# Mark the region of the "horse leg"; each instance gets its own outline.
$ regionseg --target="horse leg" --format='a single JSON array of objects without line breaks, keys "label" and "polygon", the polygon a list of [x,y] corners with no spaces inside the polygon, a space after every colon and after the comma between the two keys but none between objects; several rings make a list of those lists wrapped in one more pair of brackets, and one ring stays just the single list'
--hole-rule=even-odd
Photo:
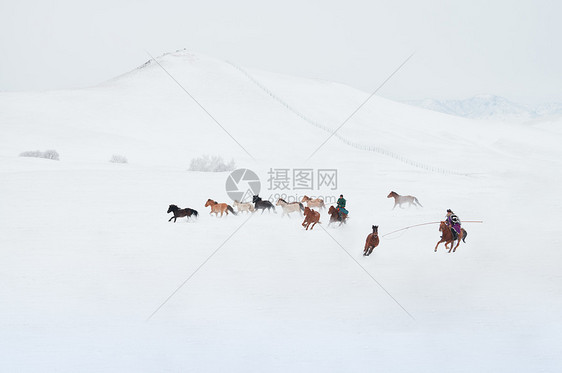
[{"label": "horse leg", "polygon": [[458,244],[454,247],[453,252],[456,252],[456,248],[458,248],[460,244],[461,240],[463,237],[462,230],[461,233],[459,236],[457,243]]},{"label": "horse leg", "polygon": [[434,252],[437,252],[438,245],[443,242],[445,241],[441,240],[439,241],[438,241],[437,245],[435,247]]},{"label": "horse leg", "polygon": [[312,230],[314,226],[315,226],[317,222],[314,222],[311,227],[311,231]]},{"label": "horse leg", "polygon": [[173,219],[174,219],[173,215],[168,221],[169,222]]}]

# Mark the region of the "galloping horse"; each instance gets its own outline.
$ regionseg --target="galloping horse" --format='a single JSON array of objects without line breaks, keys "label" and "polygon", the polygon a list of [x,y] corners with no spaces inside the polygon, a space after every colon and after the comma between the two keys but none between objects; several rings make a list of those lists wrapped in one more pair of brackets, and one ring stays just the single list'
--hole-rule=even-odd
[{"label": "galloping horse", "polygon": [[309,208],[310,207],[305,207],[304,212],[305,218],[302,224],[302,226],[306,228],[307,231],[309,227],[312,223],[312,226],[310,227],[311,231],[316,223],[322,223],[319,221],[320,217],[320,213]]},{"label": "galloping horse", "polygon": [[276,210],[274,205],[269,201],[268,200],[264,201],[257,195],[253,195],[253,201],[255,205],[255,209],[258,210],[262,210],[262,215],[266,208],[269,212],[270,212],[272,208],[274,213],[276,213]]},{"label": "galloping horse", "polygon": [[423,207],[416,197],[410,195],[404,196],[402,196],[397,193],[393,191],[391,191],[387,197],[388,198],[392,198],[392,196],[395,200],[393,210],[398,204],[401,209],[403,203],[409,203],[409,207],[411,207],[411,205]]},{"label": "galloping horse", "polygon": [[215,213],[218,218],[218,216],[219,211],[222,218],[223,214],[225,212],[228,216],[229,211],[233,213],[234,215],[238,215],[237,214],[233,209],[232,207],[225,203],[218,203],[214,200],[208,199],[208,200],[205,205],[205,207],[210,206],[211,209],[210,214]]},{"label": "galloping horse", "polygon": [[283,199],[279,198],[276,204],[276,206],[281,206],[283,211],[282,218],[285,214],[290,217],[290,213],[295,212],[299,212],[302,217],[302,211],[304,211],[304,207],[302,203],[298,202],[293,202],[289,203],[287,202]]},{"label": "galloping horse", "polygon": [[366,240],[363,257],[364,256],[368,256],[372,253],[373,249],[377,247],[379,244],[378,230],[378,226],[377,226],[372,225],[373,232],[368,235]]},{"label": "galloping horse", "polygon": [[330,216],[330,222],[329,220],[328,226],[333,223],[338,221],[340,222],[340,226],[344,223],[346,223],[347,218],[347,214],[343,214],[341,217],[338,211],[334,206],[330,206],[328,213]]},{"label": "galloping horse", "polygon": [[324,200],[319,198],[313,199],[305,195],[302,199],[301,202],[304,203],[306,202],[308,207],[317,207],[320,209],[326,208],[325,207]]},{"label": "galloping horse", "polygon": [[243,211],[250,212],[255,212],[255,209],[253,204],[248,202],[246,203],[242,203],[235,200],[233,204],[237,209],[239,213]]},{"label": "galloping horse", "polygon": [[192,215],[196,217],[198,216],[198,212],[196,210],[189,208],[181,209],[177,206],[173,204],[168,207],[167,213],[173,212],[173,217],[171,217],[168,221],[170,222],[173,218],[175,223],[177,218],[186,217],[188,221],[189,219]]},{"label": "galloping horse", "polygon": [[[452,228],[448,226],[443,220],[440,223],[439,231],[442,232],[442,237],[435,247],[435,252],[437,252],[437,248],[440,243],[445,242],[445,248],[450,250],[447,252],[451,253],[451,249],[455,253],[456,249],[460,244],[461,238],[464,243],[467,236],[467,232],[461,227],[461,232],[458,236],[458,240],[457,244],[453,249],[455,238],[454,240],[453,234],[451,230]],[[451,244],[450,248],[446,245]]]}]

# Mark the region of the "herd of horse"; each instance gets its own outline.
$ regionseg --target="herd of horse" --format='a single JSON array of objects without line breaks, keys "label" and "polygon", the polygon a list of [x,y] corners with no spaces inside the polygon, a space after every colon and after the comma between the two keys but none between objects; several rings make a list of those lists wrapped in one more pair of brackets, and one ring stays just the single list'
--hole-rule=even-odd
[{"label": "herd of horse", "polygon": [[[240,202],[235,200],[233,204],[237,211],[231,206],[226,203],[219,203],[211,199],[206,200],[205,207],[210,207],[210,215],[215,214],[216,217],[221,217],[230,213],[236,215],[241,212],[254,213],[261,209],[262,215],[265,211],[277,213],[276,206],[280,206],[283,212],[282,217],[286,215],[290,217],[292,213],[297,213],[304,218],[302,225],[306,230],[313,229],[316,224],[321,224],[320,220],[321,212],[314,209],[322,210],[326,207],[324,201],[320,198],[311,198],[305,195],[300,202],[288,202],[280,197],[275,205],[271,202],[267,200],[262,200],[258,195],[254,195],[251,202]],[[465,242],[467,234],[465,230],[461,228],[461,232],[456,239],[445,221],[440,221],[439,231],[443,234],[435,247],[435,252],[440,243],[445,243],[445,248],[449,250],[448,252],[455,252],[461,241]],[[408,207],[413,206],[423,207],[416,197],[408,195],[402,196],[392,190],[386,198],[394,198],[394,204],[393,209],[397,206],[403,209],[402,204],[408,204]],[[175,223],[178,218],[186,217],[188,220],[192,217],[198,217],[198,212],[190,208],[180,208],[172,203],[166,212],[174,214],[168,221],[174,220]],[[364,256],[369,256],[379,244],[378,226],[372,225],[372,232],[367,237],[363,253]],[[347,222],[347,214],[340,214],[336,207],[330,206],[328,210],[328,214],[330,218],[328,225],[339,222],[339,226]],[[453,245],[457,241],[456,247]]]}]

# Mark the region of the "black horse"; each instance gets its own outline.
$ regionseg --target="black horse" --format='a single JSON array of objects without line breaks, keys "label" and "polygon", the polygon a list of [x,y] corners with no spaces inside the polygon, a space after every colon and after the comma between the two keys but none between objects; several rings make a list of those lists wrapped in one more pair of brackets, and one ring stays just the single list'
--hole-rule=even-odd
[{"label": "black horse", "polygon": [[173,218],[175,223],[177,218],[186,217],[187,217],[188,221],[189,219],[192,215],[196,218],[198,216],[198,212],[196,210],[189,208],[181,209],[177,206],[172,204],[173,205],[169,205],[169,207],[167,211],[167,213],[173,212],[174,216],[169,219],[170,222]]},{"label": "black horse", "polygon": [[262,210],[262,214],[267,209],[268,211],[273,210],[276,214],[276,210],[274,205],[269,201],[268,200],[264,201],[257,195],[256,195],[254,196],[253,197],[253,202],[255,206],[255,210]]}]

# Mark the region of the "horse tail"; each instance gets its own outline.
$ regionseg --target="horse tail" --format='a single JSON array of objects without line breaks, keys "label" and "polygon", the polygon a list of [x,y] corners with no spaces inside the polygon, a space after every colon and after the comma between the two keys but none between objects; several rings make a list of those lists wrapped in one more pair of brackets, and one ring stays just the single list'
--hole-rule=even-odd
[{"label": "horse tail", "polygon": [[196,217],[198,217],[198,212],[196,210],[192,209],[193,215]]},{"label": "horse tail", "polygon": [[233,212],[233,215],[237,215],[237,214],[230,205],[227,205],[228,212],[229,210],[232,214]]},{"label": "horse tail", "polygon": [[415,196],[414,198],[415,202],[418,204],[419,204],[420,207],[423,207],[419,201]]},{"label": "horse tail", "polygon": [[299,204],[301,211],[304,211],[304,206],[300,201]]},{"label": "horse tail", "polygon": [[465,244],[466,243],[465,238],[466,240],[467,234],[466,230],[461,228],[462,230],[463,235],[462,240]]}]

